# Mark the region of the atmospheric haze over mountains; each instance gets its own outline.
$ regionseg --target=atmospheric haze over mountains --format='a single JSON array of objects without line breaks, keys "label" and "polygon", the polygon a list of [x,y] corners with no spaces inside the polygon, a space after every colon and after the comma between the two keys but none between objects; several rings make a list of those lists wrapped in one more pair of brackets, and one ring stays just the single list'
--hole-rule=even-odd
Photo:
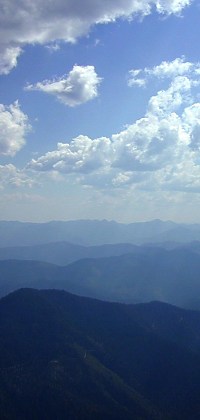
[{"label": "atmospheric haze over mountains", "polygon": [[160,220],[155,220],[148,222],[143,222],[127,224],[118,223],[114,221],[100,220],[76,220],[72,221],[55,221],[44,223],[34,223],[11,221],[0,221],[0,247],[32,245],[41,244],[52,242],[65,241],[75,244],[84,245],[97,245],[126,243],[137,244],[151,243],[170,242],[176,242],[181,243],[190,242],[196,240],[200,240],[200,224],[179,224],[169,221],[164,222]]},{"label": "atmospheric haze over mountains", "polygon": [[178,224],[168,221],[154,220],[150,222],[126,224],[103,220],[78,220],[66,222],[56,221],[41,224],[12,221],[0,221],[0,349],[1,353],[0,370],[0,408],[2,420],[50,419],[91,420],[125,420],[197,420],[200,416],[199,400],[200,368],[200,225]]},{"label": "atmospheric haze over mountains", "polygon": [[0,297],[21,287],[48,288],[62,289],[80,295],[111,301],[131,303],[149,302],[153,300],[157,300],[177,305],[182,307],[196,309],[200,309],[200,283],[199,279],[200,267],[200,225],[186,225],[156,220],[144,223],[133,223],[128,225],[105,221],[80,220],[65,222],[53,222],[41,224],[13,222],[0,222]]}]

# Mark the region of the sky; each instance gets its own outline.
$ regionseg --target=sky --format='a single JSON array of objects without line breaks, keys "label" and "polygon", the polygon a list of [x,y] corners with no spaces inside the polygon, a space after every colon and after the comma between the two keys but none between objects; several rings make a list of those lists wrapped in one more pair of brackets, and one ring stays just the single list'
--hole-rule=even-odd
[{"label": "sky", "polygon": [[199,34],[200,0],[85,0],[0,0],[0,219],[40,222],[53,220],[96,219],[116,220],[125,223],[155,219],[169,220],[188,223],[200,223],[200,61]]}]

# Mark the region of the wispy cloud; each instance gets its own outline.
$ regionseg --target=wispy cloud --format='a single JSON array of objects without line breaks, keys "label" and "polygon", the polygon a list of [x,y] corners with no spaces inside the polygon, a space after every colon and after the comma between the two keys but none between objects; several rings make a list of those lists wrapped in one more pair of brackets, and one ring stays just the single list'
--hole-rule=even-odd
[{"label": "wispy cloud", "polygon": [[0,165],[0,188],[2,189],[6,186],[17,187],[15,188],[22,187],[32,187],[35,183],[35,177],[31,178],[27,173],[25,170],[21,170],[16,168],[13,164],[8,164],[6,165]]}]

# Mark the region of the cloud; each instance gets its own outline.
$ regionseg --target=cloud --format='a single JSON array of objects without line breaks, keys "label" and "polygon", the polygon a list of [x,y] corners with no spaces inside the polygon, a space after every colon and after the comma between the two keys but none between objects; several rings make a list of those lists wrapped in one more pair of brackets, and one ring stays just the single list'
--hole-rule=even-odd
[{"label": "cloud", "polygon": [[95,140],[91,140],[89,137],[80,135],[80,136],[72,140],[70,144],[68,143],[58,143],[57,150],[48,153],[41,157],[36,160],[34,159],[29,163],[28,167],[35,170],[44,171],[54,170],[63,173],[89,173],[95,171],[99,168],[104,167],[107,165],[110,165],[110,160],[109,153],[110,155],[111,141],[107,138],[99,138]]},{"label": "cloud", "polygon": [[197,67],[199,67],[199,64],[194,64],[190,62],[185,62],[185,57],[180,57],[182,58],[177,58],[174,60],[170,62],[164,61],[159,65],[152,68],[153,69],[147,68],[144,70],[147,75],[156,77],[161,78],[172,78],[177,76],[181,76],[189,73]]},{"label": "cloud", "polygon": [[135,188],[143,190],[157,190],[162,189],[167,190],[194,191],[200,191],[200,160],[199,156],[200,146],[200,103],[195,100],[194,89],[199,83],[199,76],[196,71],[198,64],[188,63],[185,68],[186,76],[184,72],[177,74],[178,70],[173,72],[170,69],[170,78],[168,88],[159,91],[149,99],[145,115],[122,131],[109,137],[98,138],[93,140],[86,136],[81,135],[69,142],[57,144],[57,149],[29,162],[27,169],[38,172],[48,172],[55,171],[62,174],[74,174],[77,181],[85,185],[91,185],[97,188],[119,188],[131,185]]},{"label": "cloud", "polygon": [[94,24],[102,24],[114,21],[119,18],[130,19],[137,15],[146,16],[155,11],[160,14],[180,14],[183,9],[191,4],[193,0],[125,0],[109,0],[105,1],[95,0],[62,0],[51,2],[48,0],[35,0],[31,1],[23,0],[1,0],[0,15],[0,74],[7,74],[15,65],[23,47],[28,44],[39,44],[46,45],[59,40],[66,42],[74,42],[80,37],[87,34]]},{"label": "cloud", "polygon": [[45,48],[51,53],[55,52],[60,50],[60,45],[57,43],[51,43],[47,45],[45,45]]},{"label": "cloud", "polygon": [[190,139],[190,148],[195,152],[196,160],[197,163],[200,164],[198,153],[200,150],[200,103],[194,103],[189,107],[184,110],[184,114],[183,115],[185,126],[185,130],[189,133]]},{"label": "cloud", "polygon": [[151,68],[137,69],[133,69],[129,71],[128,78],[128,86],[131,87],[135,85],[142,87],[146,85],[150,80],[152,83],[152,78],[157,78],[161,80],[164,79],[173,79],[179,76],[191,76],[192,73],[195,77],[200,71],[200,63],[193,63],[185,61],[185,56],[174,60],[170,62],[164,61],[160,64]]},{"label": "cloud", "polygon": [[22,49],[18,46],[13,47],[11,46],[5,47],[0,45],[0,74],[2,74],[7,75],[17,64],[17,60],[21,54],[22,53]]},{"label": "cloud", "polygon": [[171,14],[176,14],[181,12],[184,7],[190,5],[191,3],[191,1],[173,0],[158,0],[154,3],[156,4],[156,8],[158,12],[164,14],[164,13]]},{"label": "cloud", "polygon": [[2,189],[6,186],[19,187],[25,187],[23,186],[31,187],[35,184],[35,180],[31,179],[26,172],[26,171],[18,169],[12,164],[9,164],[5,165],[0,165],[0,189]]},{"label": "cloud", "polygon": [[13,156],[24,146],[26,133],[30,130],[30,125],[28,122],[28,117],[21,110],[18,102],[17,101],[10,105],[6,106],[0,103],[0,155]]},{"label": "cloud", "polygon": [[146,84],[146,82],[145,78],[138,77],[142,72],[142,70],[138,69],[134,69],[129,71],[128,84],[129,87],[131,87],[135,85],[139,87],[144,87]]},{"label": "cloud", "polygon": [[148,106],[148,110],[153,113],[163,115],[167,112],[171,112],[178,109],[183,103],[189,103],[191,99],[191,89],[193,85],[193,81],[185,76],[178,76],[173,80],[168,89],[164,90],[158,91],[156,95],[150,98]]},{"label": "cloud", "polygon": [[73,107],[82,104],[91,100],[98,96],[98,87],[101,81],[96,72],[94,66],[81,66],[75,65],[68,75],[64,76],[60,79],[48,80],[31,85],[26,86],[25,90],[35,90],[39,91],[56,96],[58,100],[68,106]]}]

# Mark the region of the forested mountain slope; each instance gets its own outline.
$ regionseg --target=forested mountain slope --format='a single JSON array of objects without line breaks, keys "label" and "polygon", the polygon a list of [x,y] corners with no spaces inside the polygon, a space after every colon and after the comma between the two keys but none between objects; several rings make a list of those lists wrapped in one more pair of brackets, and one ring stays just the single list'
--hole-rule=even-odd
[{"label": "forested mountain slope", "polygon": [[0,301],[0,349],[1,353],[0,366],[1,371],[0,382],[0,407],[2,419],[53,419],[57,418],[84,419],[151,419],[198,419],[200,415],[199,398],[200,376],[200,313],[184,310],[168,305],[155,302],[142,305],[128,305],[109,303],[79,297],[60,291],[50,290],[42,291],[23,289],[9,295]]}]

